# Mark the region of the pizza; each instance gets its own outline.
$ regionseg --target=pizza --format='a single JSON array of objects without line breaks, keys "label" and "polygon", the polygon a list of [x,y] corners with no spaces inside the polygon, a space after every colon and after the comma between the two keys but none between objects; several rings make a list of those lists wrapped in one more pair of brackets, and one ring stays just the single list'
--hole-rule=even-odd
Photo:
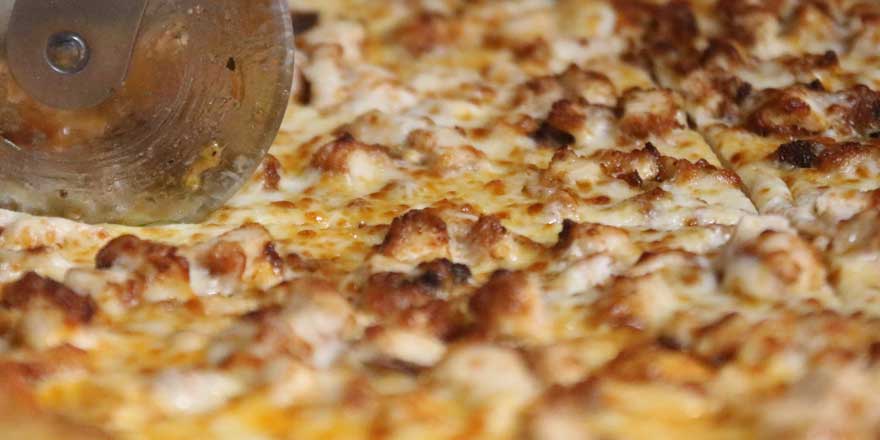
[{"label": "pizza", "polygon": [[85,224],[0,210],[0,438],[235,439],[481,439],[876,438],[880,433],[880,107],[880,2],[849,0],[296,0],[291,17],[298,31],[294,93],[280,134],[261,167],[240,193],[203,223],[131,227]]}]

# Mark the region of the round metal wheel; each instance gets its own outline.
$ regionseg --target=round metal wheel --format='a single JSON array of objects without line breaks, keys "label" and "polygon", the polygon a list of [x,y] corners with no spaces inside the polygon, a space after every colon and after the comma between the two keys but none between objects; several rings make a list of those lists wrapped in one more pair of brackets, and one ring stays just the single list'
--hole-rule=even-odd
[{"label": "round metal wheel", "polygon": [[[44,105],[26,94],[10,72],[4,52],[0,61],[0,207],[44,215],[62,216],[89,222],[110,222],[139,225],[160,222],[197,222],[219,207],[243,185],[256,169],[276,135],[288,103],[293,72],[293,32],[286,0],[149,0],[124,84],[97,106],[78,110],[65,110]],[[68,64],[78,54],[65,47],[55,57]]]}]

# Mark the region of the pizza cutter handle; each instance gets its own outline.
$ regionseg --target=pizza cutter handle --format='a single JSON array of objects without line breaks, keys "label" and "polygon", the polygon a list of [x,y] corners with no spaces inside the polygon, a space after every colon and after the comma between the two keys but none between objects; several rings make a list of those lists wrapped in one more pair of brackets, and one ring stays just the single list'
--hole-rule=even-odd
[{"label": "pizza cutter handle", "polygon": [[67,110],[90,108],[101,104],[117,90],[125,80],[140,26],[148,0],[1,0],[0,25],[6,24],[5,45],[9,70],[16,82],[30,97],[47,106]]}]

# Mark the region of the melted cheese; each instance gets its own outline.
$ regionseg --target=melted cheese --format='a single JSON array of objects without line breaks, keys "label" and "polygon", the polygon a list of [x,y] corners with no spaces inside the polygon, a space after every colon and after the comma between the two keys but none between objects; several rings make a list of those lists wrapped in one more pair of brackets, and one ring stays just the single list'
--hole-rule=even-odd
[{"label": "melted cheese", "polygon": [[[137,439],[191,438],[488,439],[812,437],[832,433],[861,438],[876,436],[876,349],[880,332],[876,190],[880,167],[871,148],[842,150],[828,171],[795,168],[774,158],[780,145],[794,138],[754,131],[748,118],[768,90],[821,79],[828,92],[797,86],[809,114],[800,120],[834,142],[870,142],[839,111],[854,101],[842,92],[861,80],[876,85],[875,33],[855,22],[872,18],[868,7],[829,2],[835,21],[807,2],[757,3],[694,1],[692,11],[683,2],[394,0],[297,0],[294,15],[316,11],[319,23],[299,35],[296,92],[269,159],[238,195],[203,224],[144,227],[91,226],[0,211],[0,426],[28,430],[31,419],[50,432]],[[742,61],[729,54],[688,71],[712,38],[733,38]],[[833,49],[839,66],[804,66],[792,66]],[[785,111],[768,115],[771,130],[792,120]],[[753,32],[753,41],[737,41],[736,29]],[[733,95],[719,83],[735,74]],[[724,17],[722,8],[744,7]]]}]

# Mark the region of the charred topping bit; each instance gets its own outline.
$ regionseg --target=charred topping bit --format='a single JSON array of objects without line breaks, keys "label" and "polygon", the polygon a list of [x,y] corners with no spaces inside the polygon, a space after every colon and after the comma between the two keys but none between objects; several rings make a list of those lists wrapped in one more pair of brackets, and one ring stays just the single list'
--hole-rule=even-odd
[{"label": "charred topping bit", "polygon": [[637,140],[642,139],[647,139],[652,136],[662,136],[675,129],[685,128],[679,118],[680,107],[675,93],[667,89],[650,89],[634,88],[624,93],[617,110],[621,113],[620,130],[629,137]]},{"label": "charred topping bit", "polygon": [[33,300],[40,298],[56,306],[63,311],[69,320],[78,323],[87,323],[92,320],[96,312],[96,305],[90,297],[80,295],[61,283],[41,276],[33,272],[29,272],[18,281],[7,286],[3,291],[3,296],[0,306],[7,309],[26,307]]},{"label": "charred topping bit", "polygon": [[396,39],[412,54],[418,56],[430,52],[438,47],[449,43],[455,38],[456,32],[453,20],[440,14],[434,13],[424,13],[412,19],[406,23],[396,31]]},{"label": "charred topping bit", "polygon": [[860,84],[847,91],[852,101],[852,106],[848,115],[848,120],[856,130],[862,133],[873,131],[880,127],[880,94],[865,85]]},{"label": "charred topping bit", "polygon": [[[543,40],[536,40],[525,44],[517,45],[511,49],[518,62],[539,62],[552,58],[552,51],[548,43]],[[503,39],[490,36],[486,38],[486,45],[496,45],[503,48]]]},{"label": "charred topping bit", "polygon": [[813,142],[805,140],[797,140],[792,142],[787,143],[780,146],[775,153],[776,160],[800,168],[811,168],[815,166],[818,159],[817,149],[817,144]]},{"label": "charred topping bit", "polygon": [[331,173],[346,173],[350,170],[352,154],[359,152],[372,156],[377,156],[386,155],[386,151],[382,148],[378,146],[365,144],[359,141],[349,133],[345,132],[333,141],[321,147],[315,154],[312,160],[312,166],[321,170]]},{"label": "charred topping bit", "polygon": [[452,266],[451,270],[454,282],[457,284],[463,284],[467,282],[471,277],[472,273],[470,269],[467,265],[457,263]]},{"label": "charred topping bit", "polygon": [[655,9],[654,14],[654,19],[650,26],[655,41],[659,41],[659,44],[669,44],[675,46],[688,45],[698,36],[699,32],[698,23],[688,1],[676,0]]},{"label": "charred topping bit", "polygon": [[646,40],[649,41],[648,48],[651,57],[662,57],[676,54],[670,66],[673,70],[681,74],[687,73],[699,67],[700,59],[700,53],[695,44],[696,39],[699,34],[699,27],[695,16],[688,1],[675,0],[661,6],[652,7],[651,20],[646,29]]},{"label": "charred topping bit", "polygon": [[712,38],[709,43],[709,45],[702,53],[700,57],[700,65],[705,66],[717,59],[718,60],[728,60],[736,64],[742,64],[745,62],[743,56],[734,44],[730,40],[716,38]]},{"label": "charred topping bit", "polygon": [[419,277],[419,282],[429,288],[433,289],[437,289],[441,287],[443,281],[439,272],[427,271]]},{"label": "charred topping bit", "polygon": [[310,105],[312,101],[312,83],[307,78],[303,77],[302,80],[301,85],[298,89],[297,93],[295,97],[297,103],[301,105],[306,106]]},{"label": "charred topping bit", "polygon": [[511,272],[506,270],[499,270],[492,274],[491,278],[470,297],[467,305],[473,319],[474,335],[478,337],[501,342],[508,341],[515,343],[527,341],[536,342],[548,340],[552,332],[549,313],[539,282],[533,275],[522,271]]},{"label": "charred topping bit", "polygon": [[611,107],[616,106],[618,93],[614,84],[606,75],[600,72],[589,70],[585,70],[573,63],[566,71],[556,77],[565,90],[565,95],[570,99],[576,99],[583,100],[587,103],[595,105],[603,105]]},{"label": "charred topping bit", "polygon": [[271,265],[275,273],[278,274],[282,273],[284,266],[284,259],[279,255],[277,251],[274,243],[270,242],[266,244],[263,250],[263,255]]},{"label": "charred topping bit", "polygon": [[724,28],[724,34],[740,43],[751,46],[755,43],[757,38],[761,35],[760,28],[761,21],[759,17],[771,15],[779,17],[783,15],[782,9],[784,2],[779,1],[755,2],[736,0],[720,0],[715,7],[719,14]]},{"label": "charred topping bit", "polygon": [[173,271],[188,277],[189,264],[187,259],[177,254],[177,248],[159,243],[144,240],[132,235],[123,235],[111,241],[99,251],[96,257],[96,269],[110,269],[122,261],[123,265],[126,259],[142,259],[142,264],[148,264],[161,273]]},{"label": "charred topping bit", "polygon": [[478,289],[470,299],[469,306],[480,318],[490,319],[495,315],[494,311],[501,309],[513,310],[522,305],[519,299],[518,295],[520,288],[526,284],[526,274],[523,272],[514,272],[506,270],[499,270],[492,274],[491,278],[485,285]]},{"label": "charred topping bit", "polygon": [[564,99],[554,103],[547,119],[547,123],[556,128],[562,131],[569,132],[574,131],[583,126],[587,119],[581,110],[583,102],[579,103],[568,99]]},{"label": "charred topping bit", "polygon": [[268,191],[278,191],[281,178],[280,171],[282,166],[279,160],[274,156],[270,154],[267,154],[264,160],[263,167],[263,188]]},{"label": "charred topping bit", "polygon": [[410,280],[404,274],[387,272],[374,274],[369,277],[361,292],[361,299],[365,307],[388,322],[394,322],[405,327],[425,330],[435,335],[441,336],[449,334],[454,328],[458,319],[458,314],[454,307],[447,301],[434,295],[436,287],[435,281],[442,284],[440,275],[428,277],[436,279],[430,280],[421,279]]},{"label": "charred topping bit", "polygon": [[[754,100],[757,104],[746,119],[745,128],[761,136],[778,135],[794,138],[814,137],[830,129],[842,133],[865,135],[880,128],[880,94],[868,87],[860,84],[838,92],[828,92],[820,81],[814,81],[808,84],[798,84],[781,89],[766,89]],[[832,104],[822,104],[831,100]]]},{"label": "charred topping bit", "polygon": [[468,234],[467,239],[468,242],[484,248],[490,248],[495,244],[499,242],[506,236],[508,231],[502,224],[499,218],[491,215],[487,216],[484,215],[474,224]]},{"label": "charred topping bit", "polygon": [[746,82],[742,82],[736,90],[735,95],[735,99],[737,103],[741,104],[753,91],[753,87],[750,83]]},{"label": "charred topping bit", "polygon": [[431,289],[438,289],[442,288],[447,289],[467,283],[471,276],[471,272],[467,265],[453,263],[447,259],[440,259],[420,264],[418,267],[422,274],[417,280],[420,284]]},{"label": "charred topping bit", "polygon": [[317,26],[320,22],[320,14],[316,11],[309,11],[295,10],[291,12],[291,17],[294,29],[297,34],[303,34]]},{"label": "charred topping bit", "polygon": [[616,228],[591,224],[582,224],[570,219],[564,219],[562,229],[558,235],[557,241],[553,248],[554,252],[560,253],[568,249],[577,244],[577,240],[582,237],[592,238],[601,236],[604,231],[616,230]]},{"label": "charred topping bit", "polygon": [[[663,164],[661,154],[652,143],[648,142],[643,149],[624,152],[610,150],[602,152],[600,158],[600,166],[605,174],[616,179],[622,180],[634,187],[641,187],[646,180],[652,180],[659,176],[660,168]],[[644,167],[642,171],[645,175],[641,175],[637,164],[643,164]]]},{"label": "charred topping bit", "polygon": [[660,170],[655,180],[662,182],[673,181],[680,183],[686,183],[700,176],[707,175],[711,175],[733,186],[741,186],[742,182],[738,174],[729,169],[716,167],[710,163],[705,159],[700,159],[694,162],[684,159],[678,159],[667,156],[660,156]]},{"label": "charred topping bit", "polygon": [[575,136],[570,133],[559,129],[553,126],[548,122],[544,121],[536,132],[532,133],[531,136],[539,145],[554,148],[563,148],[575,144],[576,140]]},{"label": "charred topping bit", "polygon": [[625,182],[631,186],[636,187],[642,187],[643,181],[637,171],[633,171],[628,173],[622,174],[617,177]]},{"label": "charred topping bit", "polygon": [[[315,272],[319,270],[319,265],[316,261],[308,260],[297,254],[291,253],[281,260],[280,261],[282,265],[285,265],[292,270],[296,271],[311,272]],[[272,249],[274,253],[275,250],[273,244]],[[273,268],[276,264],[273,260]],[[267,249],[268,251],[268,244]]]},{"label": "charred topping bit", "polygon": [[820,67],[829,67],[834,66],[838,64],[838,56],[836,52],[832,50],[828,50],[820,57],[816,64]]},{"label": "charred topping bit", "polygon": [[[753,86],[749,83],[734,75],[722,76],[712,80],[713,86],[723,95],[724,99],[719,103],[718,114],[727,119],[736,120],[741,116],[742,106],[753,93]],[[687,115],[689,127],[694,130],[698,128],[696,122],[691,114]]]},{"label": "charred topping bit", "polygon": [[391,272],[375,273],[369,277],[362,291],[362,298],[366,307],[376,313],[386,317],[398,312],[421,307],[438,299],[432,295],[432,285],[421,280],[415,281],[410,280],[403,274]]},{"label": "charred topping bit", "polygon": [[430,209],[408,211],[405,215],[394,219],[384,240],[378,247],[379,252],[387,256],[399,256],[411,253],[417,254],[431,252],[435,248],[446,247],[449,241],[449,237],[446,223]]},{"label": "charred topping bit", "polygon": [[813,108],[800,96],[789,90],[769,90],[762,104],[747,119],[746,126],[749,130],[759,135],[766,136],[774,134],[792,136],[804,136],[815,135],[819,130],[815,122],[815,117],[811,117]]},{"label": "charred topping bit", "polygon": [[247,263],[247,257],[244,251],[239,244],[235,243],[221,241],[215,245],[204,255],[200,259],[200,263],[205,266],[212,276],[220,276],[230,274],[240,276],[243,274]]},{"label": "charred topping bit", "polygon": [[806,55],[785,57],[782,61],[787,67],[797,72],[812,73],[818,70],[829,70],[838,66],[838,59],[835,52],[830,51],[823,54],[810,54]]}]

